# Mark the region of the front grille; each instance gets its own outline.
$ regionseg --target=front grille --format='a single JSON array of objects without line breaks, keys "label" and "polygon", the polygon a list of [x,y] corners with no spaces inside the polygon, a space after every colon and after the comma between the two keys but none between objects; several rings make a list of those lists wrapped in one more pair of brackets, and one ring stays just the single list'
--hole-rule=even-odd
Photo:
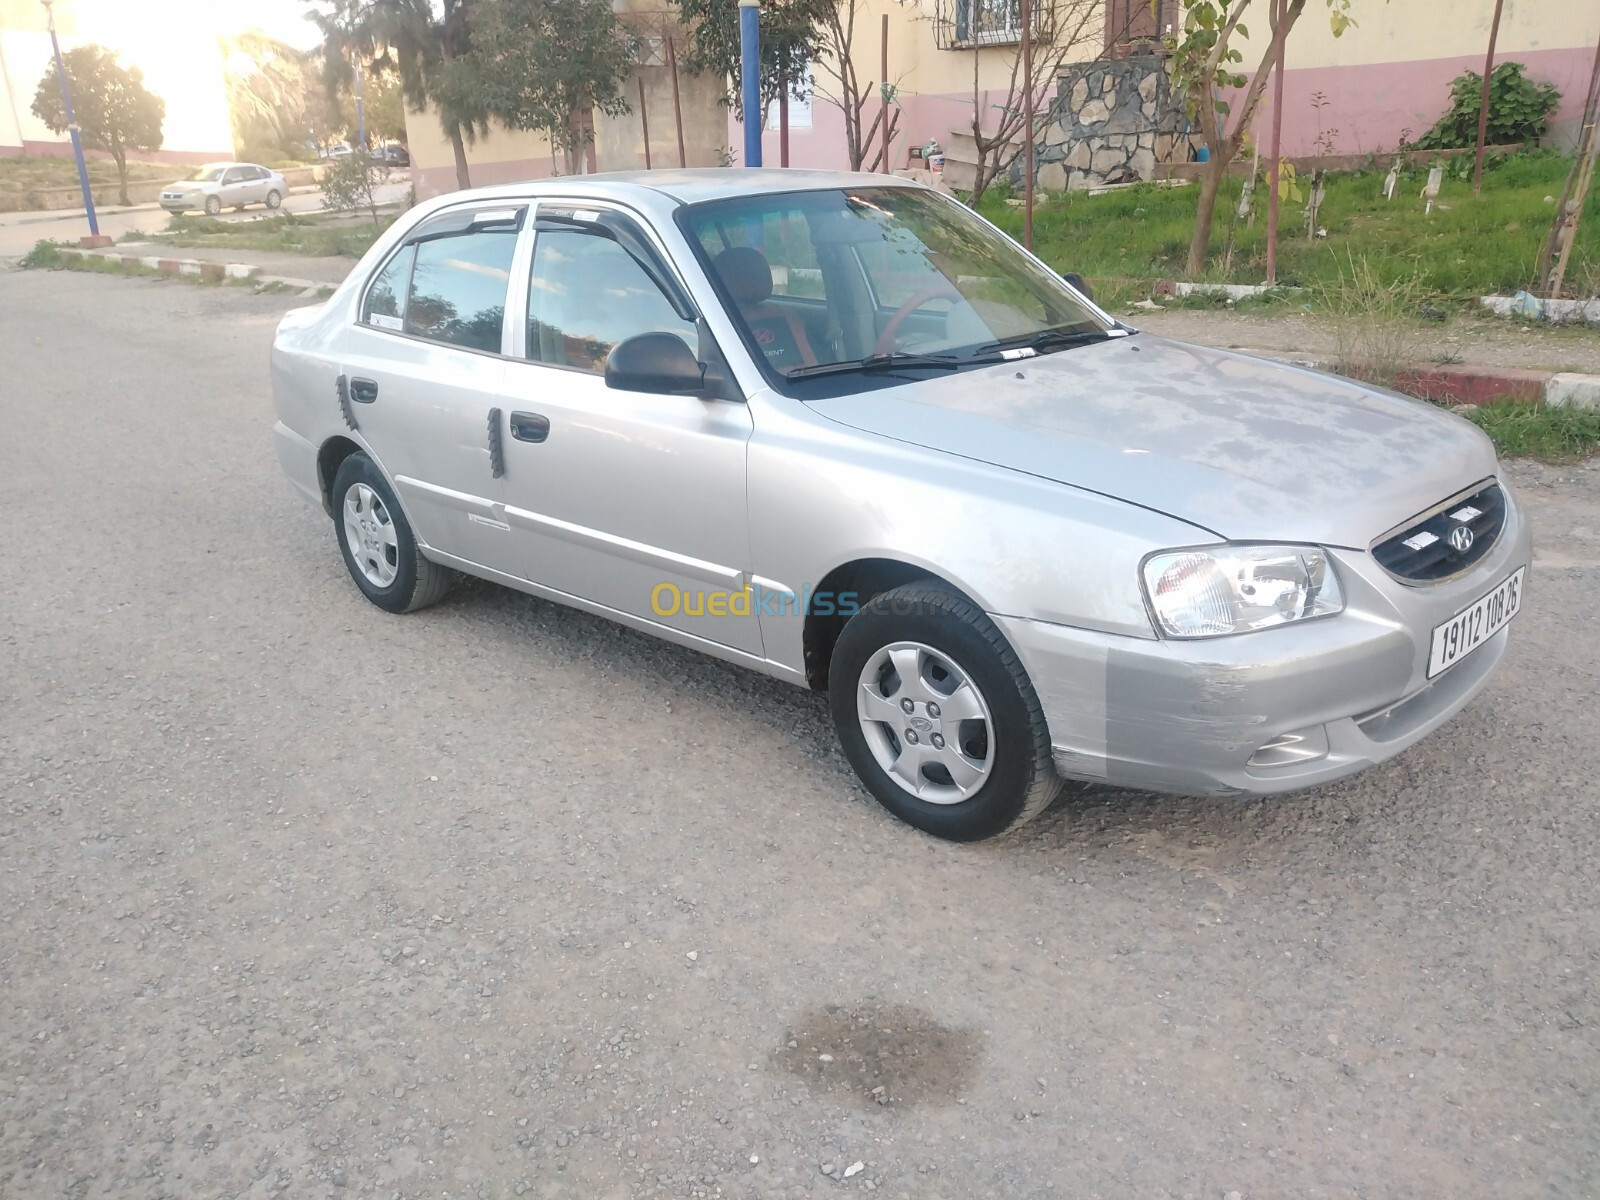
[{"label": "front grille", "polygon": [[1505,522],[1505,496],[1499,485],[1491,481],[1438,505],[1376,542],[1371,551],[1384,570],[1403,581],[1426,584],[1443,581],[1461,573],[1485,556],[1497,541]]}]

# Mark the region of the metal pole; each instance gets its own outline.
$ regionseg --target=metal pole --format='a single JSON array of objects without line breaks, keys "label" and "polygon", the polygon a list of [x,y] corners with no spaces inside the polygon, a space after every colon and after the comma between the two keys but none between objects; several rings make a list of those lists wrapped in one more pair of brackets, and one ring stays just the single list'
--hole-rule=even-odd
[{"label": "metal pole", "polygon": [[890,168],[889,155],[889,141],[890,133],[888,87],[888,59],[889,17],[886,12],[882,17],[881,26],[880,111],[881,137],[881,145],[878,166],[881,172],[888,173]]},{"label": "metal pole", "polygon": [[671,75],[673,103],[679,164],[680,168],[686,167],[686,157],[681,106],[678,69],[673,38],[667,37],[667,54],[669,70]]},{"label": "metal pole", "polygon": [[1281,141],[1284,95],[1284,53],[1288,0],[1273,0],[1275,57],[1274,76],[1273,126],[1271,152],[1272,159],[1268,213],[1266,282],[1268,286],[1276,285],[1277,243],[1280,198],[1281,160]]},{"label": "metal pole", "polygon": [[367,146],[364,117],[364,108],[362,92],[362,77],[361,66],[359,58],[355,62],[355,94],[358,122],[358,142],[361,153],[366,154]]},{"label": "metal pole", "polygon": [[47,24],[51,38],[60,91],[77,170],[91,237],[100,237],[100,232],[79,131],[73,112],[68,77],[59,45],[53,14],[53,0],[41,0],[47,14]]},{"label": "metal pole", "polygon": [[780,90],[778,99],[780,166],[787,168],[790,164],[789,153],[789,115],[788,111],[789,89],[787,72],[780,77]]},{"label": "metal pole", "polygon": [[739,0],[739,22],[741,57],[741,87],[744,139],[744,165],[748,167],[762,167],[762,149],[763,115],[760,101],[759,50],[759,0]]},{"label": "metal pole", "polygon": [[651,156],[650,137],[644,83],[642,75],[636,75],[641,119],[642,124],[645,166],[647,170],[653,169]]},{"label": "metal pole", "polygon": [[1481,194],[1481,188],[1490,101],[1490,84],[1498,32],[1504,0],[1496,0],[1482,82],[1473,184],[1474,195]]},{"label": "metal pole", "polygon": [[1033,216],[1035,179],[1034,120],[1032,58],[1032,23],[1031,0],[1020,0],[1021,43],[1023,95],[1024,179],[1024,246],[1030,251],[1033,247]]}]

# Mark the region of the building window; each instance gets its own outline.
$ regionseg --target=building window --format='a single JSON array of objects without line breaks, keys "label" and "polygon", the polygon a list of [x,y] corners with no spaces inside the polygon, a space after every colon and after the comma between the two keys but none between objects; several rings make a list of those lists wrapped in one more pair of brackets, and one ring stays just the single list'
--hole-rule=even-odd
[{"label": "building window", "polygon": [[[951,49],[971,48],[976,46],[1013,44],[1021,40],[1021,0],[937,0],[935,16],[936,43],[942,48]],[[1032,23],[1036,34],[1043,24],[1042,18],[1050,0],[1035,0],[1032,6]]]}]

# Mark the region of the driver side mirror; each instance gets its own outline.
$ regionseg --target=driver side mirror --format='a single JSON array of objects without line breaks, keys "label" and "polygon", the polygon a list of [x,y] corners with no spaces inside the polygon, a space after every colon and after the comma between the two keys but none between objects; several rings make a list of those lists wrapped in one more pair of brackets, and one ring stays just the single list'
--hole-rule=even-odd
[{"label": "driver side mirror", "polygon": [[1076,272],[1061,272],[1061,279],[1083,295],[1092,302],[1094,298],[1092,290],[1082,275]]},{"label": "driver side mirror", "polygon": [[680,337],[664,332],[650,332],[629,337],[613,347],[607,359],[604,376],[607,387],[652,394],[675,395],[705,395],[707,390],[705,377],[706,369]]}]

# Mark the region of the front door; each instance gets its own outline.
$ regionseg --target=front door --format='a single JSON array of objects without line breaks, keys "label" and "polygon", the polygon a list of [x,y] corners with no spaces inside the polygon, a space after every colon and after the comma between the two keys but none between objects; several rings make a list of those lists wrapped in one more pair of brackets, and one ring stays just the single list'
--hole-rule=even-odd
[{"label": "front door", "polygon": [[348,408],[359,432],[389,476],[419,537],[429,546],[472,563],[519,575],[508,526],[499,515],[502,464],[493,440],[492,418],[504,379],[503,326],[510,272],[524,207],[500,205],[483,212],[471,208],[448,211],[420,226],[374,277],[362,302],[360,322],[351,332],[341,367]]},{"label": "front door", "polygon": [[[580,222],[562,225],[557,211],[551,224],[541,219],[535,234],[530,276],[517,285],[529,289],[524,359],[507,361],[502,393],[507,414],[505,517],[519,540],[523,572],[536,583],[714,643],[760,655],[762,646],[758,619],[746,589],[749,551],[746,505],[746,444],[751,432],[749,410],[739,402],[635,393],[606,387],[603,375],[607,354],[622,339],[645,332],[670,332],[697,349],[696,326],[680,317],[654,280],[620,241]],[[610,220],[629,224],[636,253],[646,243],[636,227],[614,212]],[[658,274],[669,269],[657,256],[652,260]]]}]

